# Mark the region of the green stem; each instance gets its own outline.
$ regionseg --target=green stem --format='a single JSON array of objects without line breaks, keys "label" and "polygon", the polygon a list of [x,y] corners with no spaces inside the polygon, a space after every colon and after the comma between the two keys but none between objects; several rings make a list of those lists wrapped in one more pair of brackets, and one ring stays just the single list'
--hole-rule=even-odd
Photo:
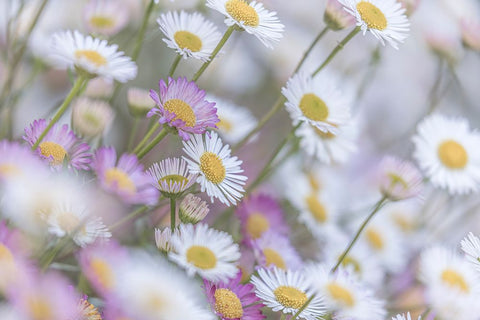
[{"label": "green stem", "polygon": [[171,68],[170,68],[168,76],[172,78],[178,65],[182,57],[182,56],[178,54],[175,58],[175,59],[172,64]]},{"label": "green stem", "polygon": [[42,141],[45,136],[50,130],[53,126],[61,117],[65,113],[74,97],[78,94],[83,85],[86,80],[83,76],[78,76],[72,88],[66,98],[61,105],[54,116],[48,124],[44,131],[40,135],[36,142],[32,147],[32,150],[35,150]]},{"label": "green stem", "polygon": [[332,273],[336,271],[339,267],[351,249],[358,239],[360,235],[368,223],[387,201],[387,197],[383,196],[376,204],[373,209],[372,211],[369,215],[364,221],[360,227],[352,240],[345,250],[339,258],[336,264],[332,269],[331,271]]},{"label": "green stem", "polygon": [[139,118],[135,118],[134,121],[133,126],[130,133],[128,142],[127,146],[127,150],[131,150],[134,142],[135,140],[136,132],[137,132],[140,120]]},{"label": "green stem", "polygon": [[54,260],[58,253],[64,249],[70,241],[70,237],[69,236],[65,236],[59,240],[53,248],[48,249],[45,253],[41,258],[39,263],[42,271],[45,271]]},{"label": "green stem", "polygon": [[312,42],[305,53],[300,61],[297,65],[293,73],[294,74],[296,74],[300,69],[308,56],[313,49],[316,45],[323,37],[329,30],[329,27],[327,26],[326,25]]},{"label": "green stem", "polygon": [[282,312],[280,319],[281,320],[285,320],[286,318],[286,314]]},{"label": "green stem", "polygon": [[143,149],[137,153],[137,157],[140,159],[142,158],[156,146],[168,133],[167,129],[162,129],[158,135]]},{"label": "green stem", "polygon": [[176,199],[175,197],[171,197],[170,200],[170,204],[171,214],[170,218],[171,222],[171,229],[172,233],[174,232],[176,225]]},{"label": "green stem", "polygon": [[290,320],[295,320],[308,306],[315,297],[317,295],[313,294],[302,306],[292,317]]},{"label": "green stem", "polygon": [[192,79],[192,81],[197,81],[199,78],[217,55],[228,39],[234,31],[236,26],[232,25],[226,31],[214,50],[209,58],[209,60],[202,64],[202,65],[199,70],[195,73]]},{"label": "green stem", "polygon": [[138,35],[134,48],[134,50],[131,57],[133,61],[137,60],[141,51],[142,46],[148,25],[149,19],[155,5],[154,0],[150,0],[150,2],[146,10],[142,21],[143,21],[142,25],[139,31]]},{"label": "green stem", "polygon": [[149,129],[145,136],[135,148],[132,153],[136,153],[140,151],[148,141],[155,131],[159,128],[160,128],[160,124],[157,122],[155,122]]},{"label": "green stem", "polygon": [[112,231],[122,225],[126,222],[132,219],[146,211],[148,208],[148,206],[144,205],[131,212],[131,213],[119,220],[108,228]]},{"label": "green stem", "polygon": [[341,51],[344,47],[361,29],[358,25],[357,27],[352,30],[334,49],[325,60],[315,71],[312,75],[313,76],[314,76],[320,72],[323,68],[327,66],[330,62],[336,55],[339,51]]}]

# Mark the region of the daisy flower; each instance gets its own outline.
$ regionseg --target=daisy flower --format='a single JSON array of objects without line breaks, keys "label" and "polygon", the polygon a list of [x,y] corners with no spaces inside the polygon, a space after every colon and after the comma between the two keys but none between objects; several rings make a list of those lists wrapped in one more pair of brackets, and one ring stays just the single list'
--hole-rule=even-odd
[{"label": "daisy flower", "polygon": [[330,77],[323,74],[318,75],[313,78],[302,73],[298,73],[287,81],[286,87],[282,88],[282,93],[287,100],[285,104],[287,110],[295,125],[302,121],[306,122],[322,132],[337,134],[339,131],[338,127],[347,124],[350,120],[350,106],[347,98],[337,88],[335,82]]},{"label": "daisy flower", "polygon": [[[412,320],[409,311],[406,315],[404,314],[399,314],[394,317],[392,317],[392,320]],[[422,319],[420,315],[418,318],[418,320],[421,320]]]},{"label": "daisy flower", "polygon": [[364,35],[369,30],[384,46],[387,41],[394,49],[398,49],[397,43],[403,43],[408,35],[410,24],[405,14],[405,10],[399,1],[395,0],[339,0],[345,7],[346,11],[356,18],[356,25],[360,27]]},{"label": "daisy flower", "polygon": [[188,224],[187,225],[181,224],[177,233],[173,234],[170,243],[173,249],[169,254],[169,258],[176,263],[186,269],[188,275],[193,276],[197,273],[205,279],[212,281],[225,281],[230,278],[234,277],[237,271],[235,264],[240,257],[239,247],[228,233],[211,229],[205,224],[199,224],[195,226]]},{"label": "daisy flower", "polygon": [[252,241],[251,245],[252,247],[259,265],[266,268],[272,266],[276,267],[283,270],[297,270],[301,268],[302,264],[302,260],[296,250],[290,242],[287,236],[278,234],[274,231],[264,232],[260,238]]},{"label": "daisy flower", "polygon": [[80,299],[79,300],[77,307],[78,313],[80,318],[77,320],[102,320],[102,316],[100,312],[94,305],[89,302],[87,296],[85,296]]},{"label": "daisy flower", "polygon": [[186,77],[181,77],[176,80],[169,77],[167,84],[162,78],[159,83],[159,93],[152,90],[150,92],[151,97],[157,105],[147,113],[147,118],[156,115],[160,116],[158,122],[162,124],[166,123],[171,127],[176,128],[180,137],[184,140],[190,139],[190,133],[202,134],[209,128],[216,128],[216,124],[219,120],[216,112],[215,103],[205,100],[205,91],[199,89],[197,85],[193,81],[189,82]]},{"label": "daisy flower", "polygon": [[128,24],[130,16],[129,13],[128,6],[117,1],[107,0],[91,0],[85,7],[83,13],[83,19],[89,33],[95,33],[107,36],[111,36],[116,34],[124,28]]},{"label": "daisy flower", "polygon": [[156,228],[155,231],[155,242],[158,249],[164,252],[168,252],[172,250],[171,243],[172,232],[171,228],[167,227],[162,230]]},{"label": "daisy flower", "polygon": [[18,178],[27,178],[32,173],[45,171],[46,166],[31,150],[30,148],[17,142],[11,142],[7,140],[0,140],[0,182],[4,182]]},{"label": "daisy flower", "polygon": [[196,224],[204,219],[209,212],[209,208],[206,202],[200,198],[192,194],[188,194],[181,202],[179,206],[179,217],[182,222],[186,224],[190,223],[191,224]]},{"label": "daisy flower", "polygon": [[102,40],[83,35],[77,31],[64,31],[56,33],[52,36],[51,55],[51,60],[54,65],[59,68],[67,68],[79,70],[89,76],[101,76],[109,79],[113,79],[123,83],[135,78],[137,74],[137,65],[128,57],[124,56],[123,52],[117,51],[118,45],[108,45],[106,40]]},{"label": "daisy flower", "polygon": [[355,23],[355,19],[349,13],[345,11],[343,5],[337,0],[327,0],[326,6],[324,14],[323,19],[326,25],[331,29],[336,31],[344,29],[353,26]]},{"label": "daisy flower", "polygon": [[101,135],[108,130],[113,121],[114,113],[111,107],[108,103],[101,100],[92,100],[86,97],[82,97],[75,100],[72,104],[72,124],[77,133],[84,137],[91,138]]},{"label": "daisy flower", "polygon": [[242,272],[238,271],[236,276],[227,282],[214,283],[210,281],[204,280],[204,287],[208,301],[216,315],[222,320],[240,319],[245,320],[260,320],[265,318],[261,311],[264,305],[260,303],[260,299],[255,296],[253,284],[241,284]]},{"label": "daisy flower", "polygon": [[213,132],[208,135],[193,135],[189,141],[183,141],[184,146],[183,150],[191,159],[183,157],[188,163],[190,172],[194,174],[199,174],[197,181],[201,186],[201,191],[208,193],[213,203],[213,198],[217,198],[226,205],[235,204],[242,198],[244,190],[243,186],[247,180],[246,176],[240,175],[243,171],[240,167],[242,161],[237,158],[230,155],[231,151],[229,146],[223,144],[217,133]]},{"label": "daisy flower", "polygon": [[15,286],[22,279],[24,270],[28,266],[25,253],[21,245],[20,245],[24,240],[18,230],[8,228],[6,221],[2,220],[0,224],[0,293],[5,293],[11,286]]},{"label": "daisy flower", "polygon": [[[36,150],[37,154],[42,158],[47,160],[52,167],[56,169],[61,169],[65,161],[69,167],[79,170],[89,170],[89,166],[91,159],[90,146],[79,139],[69,128],[67,124],[61,125],[55,123],[43,139]],[[34,145],[39,137],[48,125],[45,119],[40,119],[33,122],[30,126],[25,128],[25,134],[22,138],[28,142],[30,146]]]},{"label": "daisy flower", "polygon": [[185,160],[178,158],[168,158],[157,163],[154,163],[147,171],[147,173],[151,179],[151,184],[167,197],[175,197],[177,196],[192,186],[196,182],[197,175],[190,173],[187,167],[187,163]]},{"label": "daisy flower", "polygon": [[393,201],[402,200],[417,196],[420,194],[422,187],[422,182],[423,178],[421,174],[414,164],[408,161],[403,161],[392,156],[385,156],[382,160],[379,166],[379,176],[381,193],[386,197]]},{"label": "daisy flower", "polygon": [[[258,276],[252,276],[251,282],[255,287],[255,294],[263,301],[266,306],[270,308],[275,312],[280,311],[285,314],[295,314],[307,301],[315,293],[311,288],[311,284],[301,272],[288,270],[282,270],[274,267],[270,269],[258,269]],[[298,318],[313,320],[321,316],[325,313],[325,309],[321,296],[315,295],[313,299],[303,311],[298,316]]]},{"label": "daisy flower", "polygon": [[463,194],[478,190],[480,179],[480,150],[478,147],[480,144],[480,134],[476,131],[470,131],[467,120],[462,118],[449,118],[442,115],[433,115],[424,119],[417,127],[417,135],[412,138],[415,146],[414,156],[422,169],[435,187],[439,187],[448,190],[450,194]]},{"label": "daisy flower", "polygon": [[201,60],[205,62],[209,60],[211,54],[220,40],[221,36],[216,27],[213,23],[207,20],[198,12],[190,13],[183,11],[178,11],[163,13],[157,21],[160,29],[166,37],[162,39],[170,48],[174,49],[177,53],[185,58],[192,57]]},{"label": "daisy flower", "polygon": [[476,270],[480,271],[480,239],[471,232],[470,232],[467,237],[464,238],[461,242],[461,248],[465,255],[468,261],[474,266]]},{"label": "daisy flower", "polygon": [[275,11],[269,11],[265,9],[262,3],[256,1],[248,2],[244,0],[207,0],[207,6],[219,12],[225,16],[225,23],[227,26],[231,26],[235,25],[258,38],[267,48],[273,48],[273,43],[279,41],[283,36],[284,25],[280,23]]},{"label": "daisy flower", "polygon": [[137,157],[132,154],[122,154],[117,162],[117,155],[114,147],[102,147],[96,151],[92,165],[93,170],[94,170],[103,189],[117,195],[125,202],[131,204],[155,204],[158,198],[158,193],[155,188],[151,185],[149,176],[143,172],[143,165],[139,163]]},{"label": "daisy flower", "polygon": [[155,107],[156,103],[150,96],[150,92],[140,88],[132,87],[128,89],[127,98],[129,109],[132,115],[139,117],[145,117],[151,109]]},{"label": "daisy flower", "polygon": [[81,96],[86,96],[90,98],[97,99],[106,99],[104,100],[110,99],[113,93],[115,84],[113,80],[109,78],[97,77],[90,80],[87,84],[85,90]]}]

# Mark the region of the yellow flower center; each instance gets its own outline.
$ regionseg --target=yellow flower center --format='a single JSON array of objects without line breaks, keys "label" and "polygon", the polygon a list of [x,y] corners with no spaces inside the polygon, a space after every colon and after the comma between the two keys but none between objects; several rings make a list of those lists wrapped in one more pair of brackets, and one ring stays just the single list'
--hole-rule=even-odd
[{"label": "yellow flower center", "polygon": [[221,314],[223,318],[235,319],[243,317],[243,310],[241,302],[237,295],[229,289],[221,288],[216,290],[214,294],[215,300],[215,311]]},{"label": "yellow flower center", "polygon": [[413,222],[404,217],[402,213],[398,213],[393,216],[393,220],[396,225],[403,231],[406,232],[413,230],[415,226]]},{"label": "yellow flower center", "polygon": [[381,10],[370,2],[362,1],[357,4],[356,8],[360,15],[362,20],[365,22],[370,29],[383,30],[387,28],[387,20],[385,16]]},{"label": "yellow flower center", "polygon": [[351,265],[354,267],[354,271],[358,273],[361,273],[361,266],[359,262],[355,259],[349,256],[347,256],[343,259],[342,264],[344,267],[350,265]]},{"label": "yellow flower center", "polygon": [[468,161],[468,155],[465,149],[462,145],[455,141],[451,140],[448,140],[439,145],[438,152],[438,156],[441,162],[447,167],[451,169],[463,169],[467,165]]},{"label": "yellow flower center", "polygon": [[174,39],[177,45],[182,49],[187,49],[191,51],[192,52],[197,52],[201,50],[202,48],[202,42],[200,38],[196,35],[188,31],[177,31],[174,35]]},{"label": "yellow flower center", "polygon": [[108,169],[105,173],[105,180],[107,185],[111,187],[115,185],[122,190],[128,192],[132,194],[136,192],[136,187],[134,183],[130,178],[127,173],[115,167]]},{"label": "yellow flower center", "polygon": [[28,304],[29,312],[30,310],[30,315],[32,320],[51,320],[53,317],[53,313],[51,307],[46,299],[42,297],[38,296],[29,299]]},{"label": "yellow flower center", "polygon": [[322,186],[320,181],[316,178],[314,174],[310,173],[308,174],[308,178],[310,185],[314,191],[318,191],[320,190]]},{"label": "yellow flower center", "polygon": [[465,293],[469,293],[469,287],[465,280],[463,276],[454,270],[450,269],[447,269],[442,272],[441,277],[442,281],[451,287],[456,288]]},{"label": "yellow flower center", "polygon": [[115,20],[110,17],[106,16],[102,16],[98,15],[99,16],[94,16],[90,18],[90,24],[97,28],[110,28],[114,26],[115,24]]},{"label": "yellow flower center", "polygon": [[155,313],[157,312],[161,312],[165,305],[165,299],[156,292],[147,292],[145,293],[144,293],[146,298],[145,303],[145,309]]},{"label": "yellow flower center", "polygon": [[13,264],[14,260],[14,258],[11,252],[8,247],[0,243],[0,265],[3,266],[9,264]]},{"label": "yellow flower center", "polygon": [[299,104],[300,109],[304,115],[306,117],[311,120],[316,121],[325,121],[329,115],[329,111],[327,106],[324,101],[313,93],[306,93],[302,98]]},{"label": "yellow flower center", "polygon": [[353,296],[349,290],[338,284],[333,282],[327,285],[327,289],[331,297],[335,300],[346,306],[351,307],[355,304],[355,302]]},{"label": "yellow flower center", "polygon": [[21,174],[21,171],[19,167],[13,164],[9,163],[5,163],[0,165],[0,177],[10,177],[17,176]]},{"label": "yellow flower center", "polygon": [[226,2],[225,7],[228,14],[235,20],[239,22],[243,22],[245,26],[253,27],[257,27],[259,24],[259,18],[258,14],[254,8],[249,5],[246,1],[242,0],[230,0]]},{"label": "yellow flower center", "polygon": [[207,179],[213,183],[218,184],[224,180],[226,176],[226,170],[220,157],[214,153],[210,152],[204,152],[200,158],[200,168],[203,173]]},{"label": "yellow flower center", "polygon": [[170,99],[164,103],[163,107],[168,111],[175,114],[177,116],[173,119],[175,120],[179,119],[185,122],[186,126],[193,127],[196,123],[196,116],[191,106],[182,100],[178,99]]},{"label": "yellow flower center", "polygon": [[97,67],[105,66],[108,62],[106,58],[101,55],[101,54],[94,50],[76,50],[75,55],[76,59],[84,59],[93,64]]},{"label": "yellow flower center", "polygon": [[80,222],[81,222],[79,218],[72,213],[68,212],[63,213],[58,216],[57,220],[59,225],[61,229],[68,233],[75,231],[75,229],[79,227]]},{"label": "yellow flower center", "polygon": [[220,121],[216,124],[218,128],[228,133],[229,131],[230,133],[233,127],[233,124],[229,121],[225,119],[220,119]]},{"label": "yellow flower center", "polygon": [[168,185],[176,183],[183,184],[184,184],[188,183],[188,179],[185,177],[180,175],[175,174],[169,175],[163,177],[158,181],[160,185],[161,182],[166,182]]},{"label": "yellow flower center", "polygon": [[247,231],[252,238],[255,239],[259,238],[263,233],[269,229],[270,225],[268,220],[260,213],[254,213],[250,215],[249,215],[247,219],[246,226]]},{"label": "yellow flower center", "polygon": [[336,135],[330,132],[326,132],[322,131],[315,127],[313,127],[315,132],[317,135],[318,136],[323,139],[332,139],[336,137]]},{"label": "yellow flower center", "polygon": [[262,251],[265,257],[265,262],[267,266],[273,265],[281,269],[286,270],[286,264],[284,260],[280,254],[276,251],[270,248],[266,248]]},{"label": "yellow flower center", "polygon": [[380,233],[373,229],[370,229],[365,232],[366,238],[372,248],[376,250],[380,250],[383,249],[384,245],[383,239]]},{"label": "yellow flower center", "polygon": [[54,142],[49,141],[45,141],[45,142],[40,143],[39,147],[42,155],[46,157],[52,157],[51,165],[58,165],[62,163],[67,154],[67,152],[61,145]]},{"label": "yellow flower center", "polygon": [[100,313],[97,308],[90,303],[86,300],[82,300],[81,304],[81,316],[84,317],[80,319],[93,320],[102,320],[101,314]]},{"label": "yellow flower center", "polygon": [[112,271],[110,267],[105,261],[98,258],[93,258],[90,262],[90,266],[92,271],[96,277],[96,279],[100,284],[103,287],[107,289],[111,289],[113,287],[115,279],[114,278]]},{"label": "yellow flower center", "polygon": [[196,267],[205,270],[211,269],[215,267],[217,263],[216,255],[208,248],[203,246],[196,246],[194,245],[189,248],[186,253],[187,261],[192,264]]},{"label": "yellow flower center", "polygon": [[298,309],[302,307],[308,299],[306,293],[296,288],[289,286],[280,286],[274,290],[274,295],[277,301],[285,307],[290,308]]},{"label": "yellow flower center", "polygon": [[324,223],[328,220],[328,215],[326,210],[324,206],[318,199],[315,194],[311,194],[305,198],[306,203],[308,208],[310,212],[313,216],[316,221],[320,223]]},{"label": "yellow flower center", "polygon": [[387,174],[390,179],[390,187],[393,187],[399,184],[400,185],[405,189],[408,189],[408,183],[399,175],[395,173],[391,172],[390,172]]}]

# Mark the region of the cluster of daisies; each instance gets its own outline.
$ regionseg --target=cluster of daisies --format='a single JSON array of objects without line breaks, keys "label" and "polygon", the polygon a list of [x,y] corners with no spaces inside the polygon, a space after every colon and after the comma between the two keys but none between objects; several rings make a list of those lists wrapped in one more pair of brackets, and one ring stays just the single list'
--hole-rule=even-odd
[{"label": "cluster of daisies", "polygon": [[[357,110],[362,89],[357,92],[345,84],[350,81],[330,66],[342,49],[359,33],[374,35],[375,53],[378,56],[386,44],[398,50],[411,33],[409,18],[420,5],[418,0],[325,0],[324,29],[314,39],[293,72],[276,90],[277,102],[257,120],[256,113],[215,91],[200,77],[235,51],[225,44],[243,40],[246,32],[273,51],[285,34],[276,12],[266,9],[261,1],[209,0],[196,4],[199,10],[168,10],[182,1],[81,0],[83,33],[58,21],[54,32],[49,32],[48,55],[33,58],[30,77],[16,77],[44,10],[54,1],[15,2],[7,10],[6,39],[2,35],[0,46],[6,48],[6,64],[2,61],[0,83],[0,320],[142,320],[173,319],[223,320],[306,319],[355,319],[355,320],[479,319],[476,301],[480,298],[480,239],[474,225],[480,191],[480,133],[471,127],[467,117],[446,115],[435,109],[440,81],[433,86],[428,113],[423,115],[408,134],[408,154],[386,152],[359,142],[366,123]],[[70,85],[70,89],[60,101],[44,97],[39,104],[55,105],[43,116],[28,117],[21,134],[16,136],[12,121],[23,90],[39,73]],[[156,45],[175,54],[167,72],[159,76],[155,66],[142,64],[141,54]],[[306,63],[327,31],[346,31],[322,60]],[[276,126],[274,135],[283,135],[272,153],[263,135],[274,116],[283,112],[291,119]],[[478,39],[476,21],[469,20],[464,46],[473,49]],[[224,32],[217,26],[214,10],[224,17]],[[455,229],[458,238],[442,245]],[[250,164],[253,155],[260,154],[260,163]],[[144,86],[127,84],[141,77]],[[439,49],[435,52],[453,68]],[[211,80],[210,86],[222,85],[218,79]],[[163,42],[153,40],[161,32]],[[361,151],[369,156],[356,159]],[[455,228],[460,223],[469,230]]]}]

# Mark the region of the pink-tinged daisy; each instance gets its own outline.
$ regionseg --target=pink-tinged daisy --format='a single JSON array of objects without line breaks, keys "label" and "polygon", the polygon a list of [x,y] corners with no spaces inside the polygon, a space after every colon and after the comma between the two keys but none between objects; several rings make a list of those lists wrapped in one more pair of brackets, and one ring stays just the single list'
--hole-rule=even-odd
[{"label": "pink-tinged daisy", "polygon": [[168,158],[152,165],[147,171],[147,173],[151,179],[151,184],[167,197],[177,196],[189,188],[196,182],[197,175],[189,173],[187,167],[187,163],[185,160],[178,158]]},{"label": "pink-tinged daisy", "polygon": [[241,223],[241,228],[245,243],[248,244],[252,240],[260,238],[265,233],[273,229],[277,233],[284,235],[288,234],[288,227],[284,219],[283,212],[277,201],[270,196],[265,194],[257,194],[249,197],[243,200],[235,212]]},{"label": "pink-tinged daisy", "polygon": [[[66,124],[62,125],[54,124],[50,130],[45,136],[39,145],[36,151],[41,158],[46,159],[53,168],[60,169],[66,160],[68,167],[80,170],[89,170],[92,156],[90,152],[90,147],[87,143],[83,143]],[[33,146],[47,126],[47,122],[44,118],[33,122],[30,126],[25,128],[25,133],[23,139]]]},{"label": "pink-tinged daisy", "polygon": [[423,176],[413,163],[401,160],[391,156],[385,156],[380,164],[379,169],[380,189],[383,195],[394,201],[402,200],[417,196],[421,193]]},{"label": "pink-tinged daisy", "polygon": [[258,264],[265,268],[273,266],[283,270],[299,270],[302,266],[302,261],[296,250],[290,242],[287,235],[281,235],[272,230],[273,231],[266,232],[259,238],[253,241],[251,245],[253,248]]},{"label": "pink-tinged daisy", "polygon": [[264,305],[260,303],[260,299],[255,295],[254,290],[255,287],[249,283],[244,285],[240,284],[242,277],[242,273],[240,270],[236,276],[227,282],[221,282],[216,284],[210,281],[204,280],[204,286],[207,298],[215,314],[223,320],[231,320],[235,319],[246,320],[260,320],[265,318],[261,311]]},{"label": "pink-tinged daisy", "polygon": [[153,90],[150,91],[151,98],[156,102],[157,106],[150,110],[146,117],[151,117],[155,115],[159,115],[159,123],[163,124],[166,123],[171,127],[176,128],[180,137],[184,140],[188,140],[191,134],[203,134],[209,128],[217,128],[215,124],[219,122],[214,102],[205,101],[205,91],[198,88],[195,82],[191,81],[189,82],[186,77],[181,77],[176,80],[169,77],[167,84],[162,78],[159,83],[159,93]]},{"label": "pink-tinged daisy", "polygon": [[143,172],[143,165],[138,162],[138,158],[132,154],[122,154],[117,162],[117,155],[114,147],[102,147],[95,152],[94,159],[92,163],[92,167],[95,172],[102,187],[109,192],[116,194],[125,202],[131,204],[155,204],[158,198],[158,192],[150,183],[150,179],[147,174]]},{"label": "pink-tinged daisy", "polygon": [[33,153],[29,147],[16,142],[11,142],[7,140],[2,140],[0,143],[0,182],[5,182],[15,178],[30,177],[29,173],[38,173],[43,171],[47,172],[45,164]]}]

